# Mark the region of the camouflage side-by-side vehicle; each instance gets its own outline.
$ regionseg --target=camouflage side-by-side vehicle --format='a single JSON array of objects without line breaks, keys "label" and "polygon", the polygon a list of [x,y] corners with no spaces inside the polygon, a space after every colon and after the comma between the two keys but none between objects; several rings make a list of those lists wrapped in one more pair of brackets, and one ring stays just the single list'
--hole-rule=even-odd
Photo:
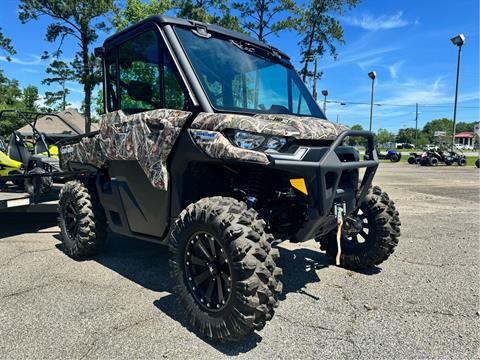
[{"label": "camouflage side-by-side vehicle", "polygon": [[[328,256],[339,257],[339,265],[362,271],[387,259],[398,243],[400,220],[392,200],[378,187],[371,186],[378,163],[372,133],[352,130],[328,121],[293,68],[287,56],[278,50],[244,35],[211,25],[161,16],[153,16],[109,38],[95,53],[103,59],[104,73],[105,115],[101,119],[99,131],[63,143],[60,148],[60,159],[63,170],[86,172],[86,177],[65,184],[59,200],[60,224],[65,252],[75,258],[90,256],[102,248],[108,231],[168,245],[172,253],[170,269],[176,284],[175,291],[193,328],[204,337],[221,340],[238,340],[263,327],[273,316],[282,287],[277,244],[283,240],[299,242],[315,238]],[[343,144],[348,136],[367,138],[369,161],[360,161],[358,151]],[[343,223],[341,235],[336,229]]]}]

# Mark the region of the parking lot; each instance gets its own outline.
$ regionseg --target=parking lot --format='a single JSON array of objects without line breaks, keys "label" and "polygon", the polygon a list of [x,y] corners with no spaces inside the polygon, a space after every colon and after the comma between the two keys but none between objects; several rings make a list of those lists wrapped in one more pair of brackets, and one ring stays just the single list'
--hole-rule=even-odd
[{"label": "parking lot", "polygon": [[473,358],[479,355],[479,242],[480,220],[479,197],[479,170],[473,167],[424,167],[386,163],[381,165],[375,180],[396,202],[402,221],[402,236],[396,252],[387,262],[363,275],[333,266],[313,242],[300,245],[287,243],[282,245],[280,265],[284,271],[282,300],[274,318],[262,331],[243,343],[221,344],[206,342],[189,331],[181,309],[171,293],[172,283],[168,275],[168,251],[164,247],[111,235],[107,251],[93,260],[77,262],[62,253],[54,214],[0,214],[0,358],[217,358],[235,356],[246,358],[347,358],[351,359],[394,358]]}]

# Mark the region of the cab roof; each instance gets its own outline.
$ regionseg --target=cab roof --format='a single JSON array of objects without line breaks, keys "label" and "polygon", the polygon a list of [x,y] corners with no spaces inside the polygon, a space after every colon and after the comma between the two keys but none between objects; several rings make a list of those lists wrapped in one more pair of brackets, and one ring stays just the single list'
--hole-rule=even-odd
[{"label": "cab roof", "polygon": [[147,23],[155,22],[160,26],[170,25],[188,27],[193,29],[194,28],[201,27],[205,29],[209,32],[220,34],[226,37],[242,41],[276,52],[284,58],[288,60],[290,59],[286,54],[276,48],[243,33],[238,32],[221,27],[217,25],[205,23],[197,21],[161,15],[153,15],[122,30],[107,38],[104,43],[105,46],[112,42],[114,42],[125,35],[133,31]]}]

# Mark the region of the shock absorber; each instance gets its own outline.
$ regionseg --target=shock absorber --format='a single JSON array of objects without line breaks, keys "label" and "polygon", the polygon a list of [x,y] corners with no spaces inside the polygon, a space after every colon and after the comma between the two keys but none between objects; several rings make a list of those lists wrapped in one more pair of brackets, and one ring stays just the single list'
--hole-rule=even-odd
[{"label": "shock absorber", "polygon": [[262,175],[259,169],[251,169],[247,174],[246,182],[247,188],[247,193],[246,200],[248,208],[254,207],[258,201],[259,197],[262,192]]}]

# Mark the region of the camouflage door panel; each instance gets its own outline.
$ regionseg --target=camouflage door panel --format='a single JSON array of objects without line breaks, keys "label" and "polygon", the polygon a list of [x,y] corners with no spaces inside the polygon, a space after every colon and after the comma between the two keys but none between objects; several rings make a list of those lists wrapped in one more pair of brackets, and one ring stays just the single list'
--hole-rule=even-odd
[{"label": "camouflage door panel", "polygon": [[60,150],[61,167],[67,170],[69,162],[76,162],[90,164],[100,168],[110,160],[137,160],[154,187],[163,190],[167,190],[169,179],[166,164],[167,159],[178,137],[185,122],[192,113],[178,110],[160,109],[126,116],[121,110],[103,115],[100,124],[99,134],[89,138],[83,138],[79,143],[62,146]]},{"label": "camouflage door panel", "polygon": [[[258,162],[268,164],[269,160],[265,154],[257,151],[246,150],[232,145],[229,141],[221,132],[227,129],[233,129],[268,135],[290,137],[298,139],[315,140],[335,140],[339,134],[348,129],[346,126],[333,123],[329,121],[317,118],[278,114],[261,114],[250,116],[235,114],[205,113],[200,113],[193,122],[190,130],[196,142],[206,154],[214,158],[229,159],[239,159]],[[208,133],[217,134],[208,136]]]}]

